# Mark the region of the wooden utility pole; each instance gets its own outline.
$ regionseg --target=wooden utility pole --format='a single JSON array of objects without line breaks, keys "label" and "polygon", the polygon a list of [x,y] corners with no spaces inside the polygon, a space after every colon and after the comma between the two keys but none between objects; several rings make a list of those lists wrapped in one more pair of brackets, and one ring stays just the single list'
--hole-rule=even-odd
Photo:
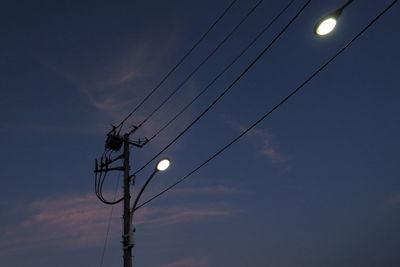
[{"label": "wooden utility pole", "polygon": [[[134,176],[130,174],[130,146],[141,148],[150,140],[147,139],[143,140],[131,141],[129,137],[132,131],[126,134],[122,137],[118,135],[114,128],[113,131],[108,134],[105,147],[106,151],[119,151],[123,147],[122,153],[118,156],[112,159],[104,153],[100,160],[100,165],[98,160],[95,161],[95,169],[96,177],[95,181],[96,187],[96,194],[103,203],[110,205],[114,205],[123,201],[123,232],[122,236],[123,254],[123,267],[133,267],[132,260],[133,236],[132,216],[131,203],[131,195],[130,191],[131,181]],[[123,178],[123,197],[114,201],[107,201],[102,194],[102,188],[105,176],[98,178],[98,174],[110,172],[108,171],[122,171],[124,175]],[[123,161],[122,166],[112,167],[109,165],[121,160]]]},{"label": "wooden utility pole", "polygon": [[131,228],[131,219],[130,212],[131,214],[130,201],[131,197],[130,190],[130,179],[131,181],[130,172],[130,153],[129,148],[130,144],[129,139],[129,135],[125,134],[123,138],[123,157],[124,179],[123,188],[124,192],[123,225],[123,257],[124,267],[132,267],[132,259]]}]

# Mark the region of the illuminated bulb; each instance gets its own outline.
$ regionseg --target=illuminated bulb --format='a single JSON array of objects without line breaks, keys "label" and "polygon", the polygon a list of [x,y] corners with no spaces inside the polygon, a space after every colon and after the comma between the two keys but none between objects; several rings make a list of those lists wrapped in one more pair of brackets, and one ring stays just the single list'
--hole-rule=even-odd
[{"label": "illuminated bulb", "polygon": [[316,28],[315,33],[320,36],[328,34],[335,28],[337,22],[336,19],[331,17],[332,18],[328,18],[321,22]]},{"label": "illuminated bulb", "polygon": [[157,171],[165,171],[170,165],[170,160],[166,158],[165,159],[161,159],[158,163],[156,167]]}]

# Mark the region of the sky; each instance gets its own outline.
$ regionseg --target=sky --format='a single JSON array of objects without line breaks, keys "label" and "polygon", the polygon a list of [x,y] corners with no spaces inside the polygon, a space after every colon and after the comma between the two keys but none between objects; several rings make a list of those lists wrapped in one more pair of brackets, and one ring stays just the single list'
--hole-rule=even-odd
[{"label": "sky", "polygon": [[[400,148],[399,34],[400,6],[396,4],[345,51],[292,98],[233,145],[172,190],[141,208],[137,214],[133,265],[147,267],[213,267],[228,266],[309,267],[400,266],[400,169],[398,152]],[[94,192],[94,162],[103,152],[106,133],[132,111],[184,55],[232,1],[58,1],[5,1],[1,7],[0,78],[1,97],[0,114],[1,155],[0,234],[0,265],[7,267],[83,267],[100,266],[104,244],[107,240],[102,266],[122,266],[122,204],[111,207],[100,202]],[[342,14],[334,33],[321,38],[312,34],[315,22],[345,3],[337,0],[314,0],[254,66],[191,128],[159,157],[169,157],[172,162],[169,170],[157,174],[145,192],[143,201],[153,196],[185,175],[242,132],[285,97],[346,44],[392,1],[354,1]],[[286,6],[289,1],[265,0],[215,53],[152,118],[130,137],[134,139],[150,137],[192,99]],[[266,33],[203,95],[166,129],[144,147],[131,149],[132,172],[141,167],[176,136],[222,92],[275,37],[306,1],[296,0]],[[246,15],[258,1],[239,0],[170,77],[123,126],[125,131],[138,124],[160,104]],[[110,172],[104,187],[104,194],[109,200],[121,195],[121,175]],[[155,166],[155,161],[137,175],[135,187],[131,190],[136,194]]]}]

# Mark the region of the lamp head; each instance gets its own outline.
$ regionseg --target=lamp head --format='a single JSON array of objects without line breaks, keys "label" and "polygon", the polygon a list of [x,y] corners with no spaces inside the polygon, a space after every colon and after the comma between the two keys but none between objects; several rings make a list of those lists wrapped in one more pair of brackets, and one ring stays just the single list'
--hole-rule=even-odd
[{"label": "lamp head", "polygon": [[328,34],[332,32],[336,26],[337,25],[337,21],[343,10],[343,8],[340,8],[326,16],[317,22],[317,23],[314,28],[314,34],[318,35],[319,36],[323,36]]},{"label": "lamp head", "polygon": [[159,160],[156,166],[156,170],[159,171],[165,171],[170,165],[170,160],[168,158],[164,158]]}]

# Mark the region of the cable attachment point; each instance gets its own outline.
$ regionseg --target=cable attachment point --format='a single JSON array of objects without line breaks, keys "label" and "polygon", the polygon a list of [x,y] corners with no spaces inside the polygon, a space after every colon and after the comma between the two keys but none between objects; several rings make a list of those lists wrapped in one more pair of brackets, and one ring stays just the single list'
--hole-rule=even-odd
[{"label": "cable attachment point", "polygon": [[143,140],[139,138],[137,141],[130,141],[129,144],[137,147],[141,148],[145,145],[150,141],[148,138],[144,138],[144,140]]},{"label": "cable attachment point", "polygon": [[135,125],[132,125],[132,131],[131,129],[128,133],[128,135],[130,135],[136,131],[139,127]]}]

